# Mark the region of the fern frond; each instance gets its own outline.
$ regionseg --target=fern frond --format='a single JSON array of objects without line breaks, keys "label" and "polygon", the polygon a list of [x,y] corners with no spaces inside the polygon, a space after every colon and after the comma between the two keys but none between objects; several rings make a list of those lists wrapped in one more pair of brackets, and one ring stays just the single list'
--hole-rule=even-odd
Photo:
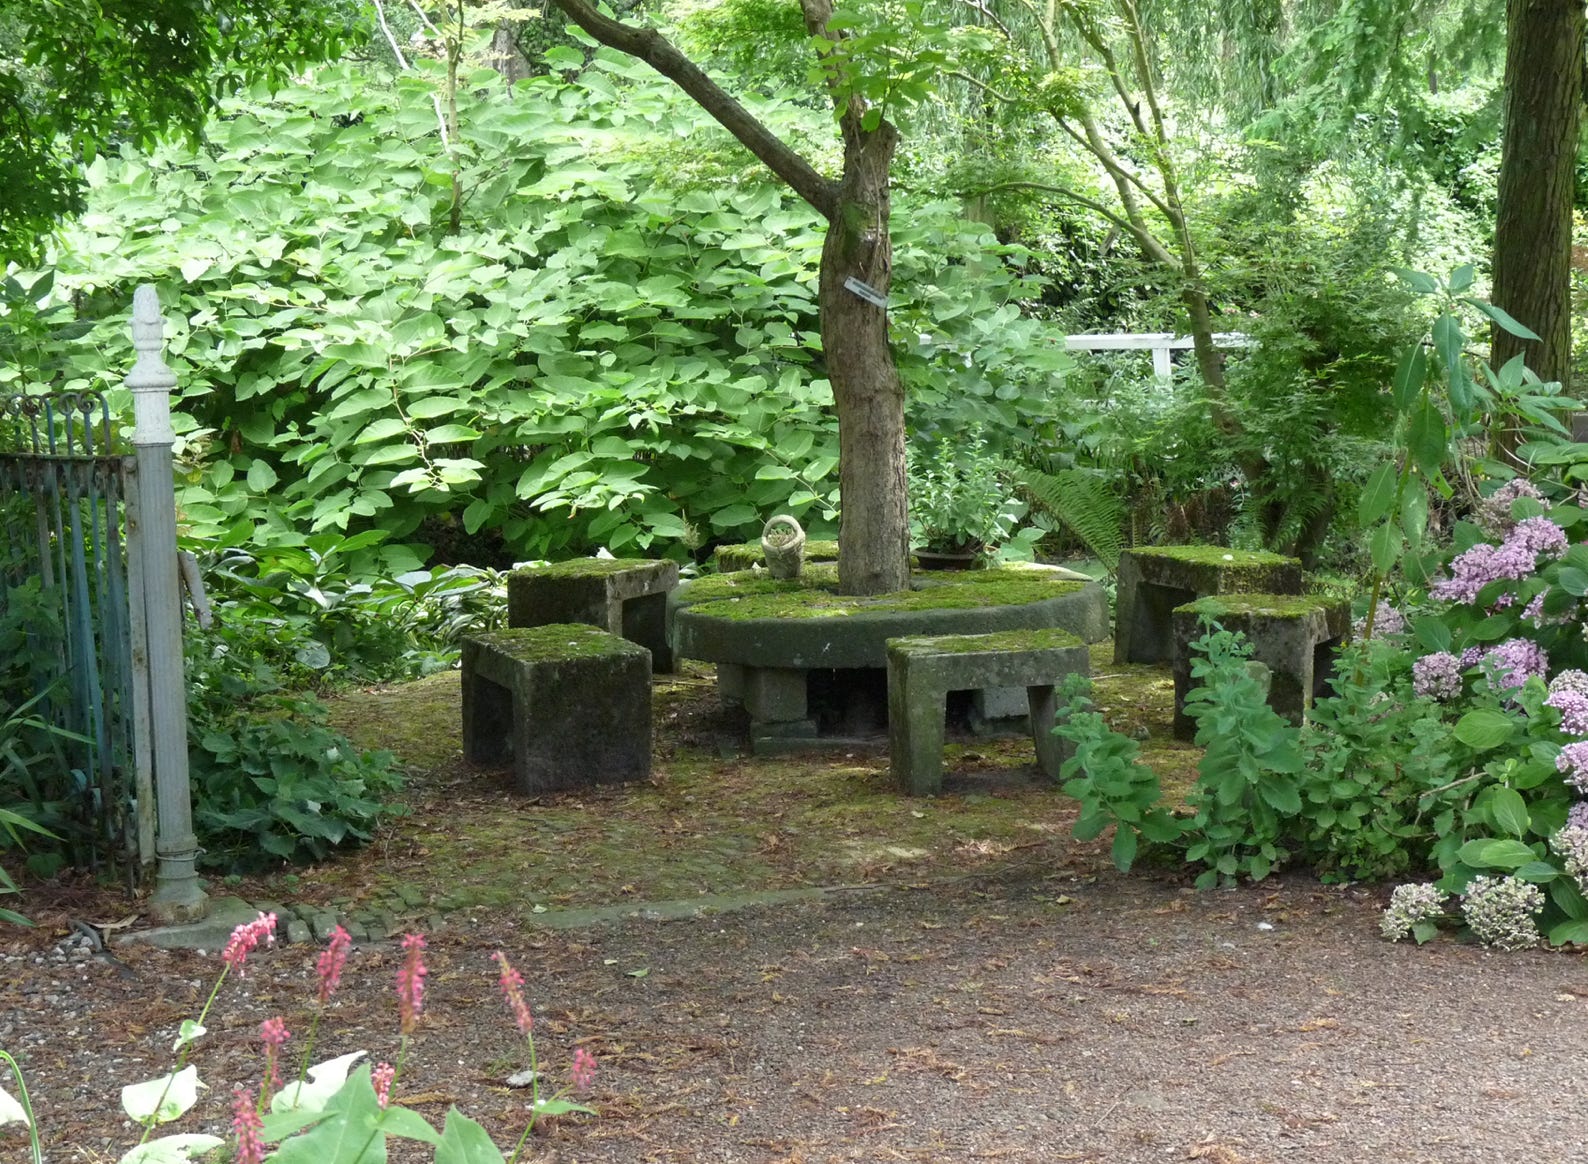
[{"label": "fern frond", "polygon": [[1028,465],[1005,462],[1004,469],[1037,506],[1058,520],[1072,533],[1113,573],[1125,544],[1123,530],[1125,507],[1104,481],[1079,469],[1062,470],[1051,474]]}]

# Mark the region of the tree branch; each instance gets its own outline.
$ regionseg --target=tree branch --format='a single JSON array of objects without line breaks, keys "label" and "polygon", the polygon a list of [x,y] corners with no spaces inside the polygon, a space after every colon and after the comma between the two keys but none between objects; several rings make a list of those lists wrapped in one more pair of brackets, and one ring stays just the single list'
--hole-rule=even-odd
[{"label": "tree branch", "polygon": [[599,43],[641,60],[677,85],[754,155],[825,218],[832,219],[837,207],[837,184],[818,173],[805,158],[780,139],[663,36],[653,30],[637,28],[612,19],[596,11],[587,0],[552,0],[556,7]]},{"label": "tree branch", "polygon": [[964,191],[965,195],[982,196],[1012,190],[1029,190],[1053,194],[1092,210],[1132,236],[1154,261],[1175,266],[1173,257],[1156,237],[1142,227],[1098,202],[1066,187],[1031,181],[1015,180]]}]

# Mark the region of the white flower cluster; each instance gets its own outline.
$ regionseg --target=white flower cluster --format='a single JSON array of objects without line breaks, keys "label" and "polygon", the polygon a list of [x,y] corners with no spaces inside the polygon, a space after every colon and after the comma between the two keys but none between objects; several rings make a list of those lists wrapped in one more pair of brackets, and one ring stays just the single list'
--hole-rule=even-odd
[{"label": "white flower cluster", "polygon": [[1392,892],[1391,901],[1381,920],[1381,934],[1390,941],[1397,941],[1410,936],[1416,923],[1437,918],[1442,914],[1445,895],[1429,882],[1398,885]]},{"label": "white flower cluster", "polygon": [[1535,946],[1541,938],[1533,917],[1544,908],[1544,896],[1539,887],[1510,876],[1499,878],[1480,876],[1471,881],[1462,895],[1462,911],[1467,924],[1475,936],[1486,945],[1509,951],[1524,950]]},{"label": "white flower cluster", "polygon": [[1565,872],[1574,878],[1581,889],[1588,884],[1588,826],[1569,822],[1549,838],[1549,847],[1562,858]]}]

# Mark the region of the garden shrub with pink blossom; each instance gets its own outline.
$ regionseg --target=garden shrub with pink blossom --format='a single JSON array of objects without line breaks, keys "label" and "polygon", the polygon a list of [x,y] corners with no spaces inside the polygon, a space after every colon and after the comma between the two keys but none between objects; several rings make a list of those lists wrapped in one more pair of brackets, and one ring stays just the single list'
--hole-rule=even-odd
[{"label": "garden shrub with pink blossom", "polygon": [[[588,1049],[578,1048],[572,1057],[569,1085],[546,1096],[537,1063],[531,1011],[523,995],[523,981],[502,952],[494,954],[504,998],[527,1045],[532,1073],[526,1125],[510,1156],[505,1156],[482,1126],[452,1107],[439,1132],[422,1116],[392,1099],[425,1004],[424,935],[406,934],[394,990],[400,1034],[396,1063],[356,1064],[367,1055],[362,1049],[310,1066],[321,1017],[339,983],[352,943],[346,931],[337,926],[315,966],[319,983],[315,1011],[295,1081],[283,1086],[281,1068],[291,1033],[280,1015],[264,1020],[259,1030],[264,1062],[258,1080],[233,1084],[231,1136],[189,1133],[150,1138],[157,1127],[182,1117],[196,1102],[200,1084],[196,1067],[187,1061],[222,986],[232,974],[243,975],[251,952],[274,941],[275,914],[263,914],[235,929],[221,955],[222,968],[197,1020],[183,1020],[172,1048],[178,1055],[177,1067],[167,1075],[121,1089],[122,1109],[145,1130],[141,1141],[121,1156],[119,1164],[175,1164],[217,1158],[232,1164],[375,1164],[387,1160],[387,1137],[417,1141],[433,1147],[435,1164],[515,1164],[538,1118],[594,1111],[566,1097],[591,1086],[596,1064]],[[0,1124],[19,1120],[29,1127],[32,1164],[42,1164],[43,1152],[21,1065],[1,1048],[0,1061],[9,1067],[17,1088],[17,1097],[0,1088]]]}]

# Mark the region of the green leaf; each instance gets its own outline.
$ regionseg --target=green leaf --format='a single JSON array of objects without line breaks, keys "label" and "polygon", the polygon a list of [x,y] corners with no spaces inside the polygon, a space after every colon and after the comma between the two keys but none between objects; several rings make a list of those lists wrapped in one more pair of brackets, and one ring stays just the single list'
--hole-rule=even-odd
[{"label": "green leaf", "polygon": [[128,1116],[141,1125],[148,1125],[169,1122],[178,1118],[197,1102],[197,1090],[201,1085],[197,1077],[197,1067],[190,1064],[181,1070],[146,1082],[124,1086],[121,1092],[122,1105]]},{"label": "green leaf", "polygon": [[1447,281],[1447,289],[1451,295],[1459,295],[1466,291],[1472,286],[1475,275],[1475,269],[1472,264],[1468,263],[1456,267],[1450,274]]},{"label": "green leaf", "polygon": [[447,1113],[441,1138],[436,1148],[434,1164],[505,1164],[504,1155],[481,1125],[452,1107]]},{"label": "green leaf", "polygon": [[450,423],[431,428],[424,433],[425,441],[432,443],[453,443],[474,441],[481,436],[480,432],[466,425]]},{"label": "green leaf", "polygon": [[1511,836],[1519,839],[1525,836],[1532,822],[1524,800],[1514,789],[1502,786],[1495,789],[1490,800],[1490,812],[1497,826],[1503,831]]},{"label": "green leaf", "polygon": [[1380,466],[1373,474],[1364,488],[1359,504],[1358,515],[1359,523],[1365,527],[1373,524],[1389,513],[1394,504],[1399,477],[1396,465],[1390,462]]},{"label": "green leaf", "polygon": [[1116,828],[1112,848],[1112,858],[1116,868],[1122,872],[1128,872],[1137,856],[1138,838],[1136,832],[1128,826],[1122,824]]},{"label": "green leaf", "polygon": [[1583,945],[1588,944],[1588,919],[1573,919],[1558,923],[1549,930],[1548,939],[1551,945],[1562,946],[1570,944]]},{"label": "green leaf", "polygon": [[1531,847],[1518,840],[1486,838],[1470,841],[1461,846],[1456,855],[1460,861],[1475,868],[1493,868],[1514,870],[1537,860],[1537,855]]},{"label": "green leaf", "polygon": [[1370,554],[1375,570],[1382,575],[1388,573],[1399,558],[1404,545],[1404,535],[1398,526],[1385,522],[1375,529],[1369,539]]},{"label": "green leaf", "polygon": [[1588,921],[1588,899],[1585,899],[1580,889],[1572,878],[1560,877],[1548,883],[1547,892],[1552,902],[1569,918],[1580,921]]},{"label": "green leaf", "polygon": [[1409,269],[1396,267],[1391,270],[1417,294],[1436,294],[1440,289],[1438,281],[1430,275]]},{"label": "green leaf", "polygon": [[1517,867],[1513,875],[1521,880],[1537,884],[1546,884],[1562,876],[1561,871],[1546,861],[1535,860]]},{"label": "green leaf", "polygon": [[219,1137],[204,1134],[188,1133],[159,1138],[134,1147],[119,1159],[118,1164],[190,1164],[196,1157],[201,1158],[226,1142]]},{"label": "green leaf", "polygon": [[1447,312],[1440,315],[1433,324],[1432,332],[1434,345],[1448,374],[1459,367],[1464,343],[1464,339],[1458,322],[1452,314]]},{"label": "green leaf", "polygon": [[1588,595],[1588,572],[1572,567],[1561,567],[1556,578],[1558,585],[1569,594],[1578,598]]},{"label": "green leaf", "polygon": [[256,458],[251,464],[247,473],[247,482],[249,487],[253,492],[262,494],[270,491],[279,482],[279,477],[275,469],[269,463]]},{"label": "green leaf", "polygon": [[1445,420],[1433,400],[1425,397],[1413,416],[1408,435],[1408,450],[1415,465],[1427,479],[1437,478],[1447,456],[1449,445],[1449,436]]},{"label": "green leaf", "polygon": [[1440,618],[1429,616],[1423,616],[1412,619],[1412,630],[1418,644],[1430,652],[1449,652],[1452,645],[1452,635],[1448,626]]},{"label": "green leaf", "polygon": [[1518,321],[1503,309],[1485,301],[1467,298],[1461,301],[1479,311],[1512,335],[1527,340],[1539,341],[1541,337],[1535,332]]},{"label": "green leaf", "polygon": [[1462,716],[1453,729],[1453,733],[1458,740],[1469,747],[1481,751],[1498,747],[1510,739],[1515,729],[1515,722],[1503,713],[1490,709],[1480,708],[1469,712]]},{"label": "green leaf", "polygon": [[1421,345],[1413,345],[1404,353],[1397,369],[1393,383],[1393,399],[1396,409],[1405,413],[1415,403],[1426,379],[1427,359]]}]

